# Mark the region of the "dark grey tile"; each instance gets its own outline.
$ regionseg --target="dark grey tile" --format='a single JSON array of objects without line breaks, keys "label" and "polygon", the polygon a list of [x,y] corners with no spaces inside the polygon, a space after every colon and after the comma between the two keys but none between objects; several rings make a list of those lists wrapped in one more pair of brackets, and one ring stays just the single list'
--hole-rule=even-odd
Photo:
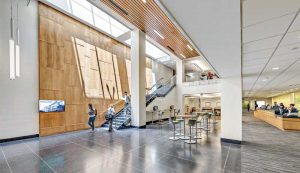
[{"label": "dark grey tile", "polygon": [[100,173],[104,172],[113,173],[140,173],[142,172],[137,169],[120,163],[116,163],[116,161],[112,160],[106,160],[99,163],[89,167],[87,167],[83,170],[82,170],[79,172],[86,173]]},{"label": "dark grey tile", "polygon": [[30,149],[25,145],[24,144],[22,141],[16,141],[12,142],[4,143],[2,145],[2,148],[4,152],[7,159],[12,158],[18,157],[18,156],[26,154],[30,154],[32,153]]},{"label": "dark grey tile", "polygon": [[[178,170],[174,169],[171,167],[163,166],[165,165],[158,163],[156,163],[146,168],[145,173],[183,173],[185,172],[181,172]],[[187,170],[186,172],[188,172]]]},{"label": "dark grey tile", "polygon": [[42,173],[49,173],[53,172],[42,160],[32,153],[29,153],[25,154],[19,155],[12,157],[8,158],[8,162],[10,166],[13,173]]},{"label": "dark grey tile", "polygon": [[5,159],[5,156],[4,156],[0,145],[0,173],[10,173],[10,170],[8,165]]},{"label": "dark grey tile", "polygon": [[160,159],[159,163],[164,166],[169,167],[177,171],[182,172],[217,172],[222,172],[222,168],[218,167],[214,162],[209,162],[205,161],[198,163],[200,162],[196,162],[172,156],[168,156]]},{"label": "dark grey tile", "polygon": [[230,148],[227,159],[226,163],[225,168],[226,171],[239,172],[241,172],[241,146],[239,145],[232,144],[230,147]]}]

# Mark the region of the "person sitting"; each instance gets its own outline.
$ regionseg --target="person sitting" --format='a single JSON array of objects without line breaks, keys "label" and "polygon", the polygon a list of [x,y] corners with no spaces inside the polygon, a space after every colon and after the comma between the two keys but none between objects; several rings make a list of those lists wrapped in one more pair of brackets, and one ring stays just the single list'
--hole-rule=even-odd
[{"label": "person sitting", "polygon": [[276,103],[278,102],[274,102],[274,105],[272,109],[274,110],[276,115],[279,115],[280,113],[280,109],[279,111],[280,108],[278,104]]},{"label": "person sitting", "polygon": [[289,112],[289,111],[287,107],[284,107],[282,110],[282,115],[290,113]]},{"label": "person sitting", "polygon": [[295,104],[290,104],[290,106],[288,110],[289,110],[289,113],[298,113],[298,110],[295,106]]},{"label": "person sitting", "polygon": [[280,103],[279,107],[282,109],[286,108],[285,107],[283,103]]},{"label": "person sitting", "polygon": [[190,112],[191,115],[195,115],[196,113],[196,108],[194,107],[193,106]]}]

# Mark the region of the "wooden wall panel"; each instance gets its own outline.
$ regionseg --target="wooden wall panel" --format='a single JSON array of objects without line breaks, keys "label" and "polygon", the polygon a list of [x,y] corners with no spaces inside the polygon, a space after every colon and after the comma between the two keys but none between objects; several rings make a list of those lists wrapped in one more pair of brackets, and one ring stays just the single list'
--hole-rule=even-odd
[{"label": "wooden wall panel", "polygon": [[[110,81],[110,85],[115,85],[115,81],[111,79],[110,75],[114,74],[112,66],[107,66],[108,62],[112,64],[112,57],[116,58],[116,73],[120,75],[118,82],[118,89],[124,91],[128,89],[128,79],[125,58],[129,58],[130,48],[75,20],[39,2],[39,57],[40,99],[47,100],[65,100],[65,112],[57,113],[40,113],[40,135],[42,136],[89,128],[87,124],[88,118],[88,103],[92,103],[98,111],[98,115],[95,123],[98,127],[105,121],[104,114],[110,104],[115,103],[117,112],[124,105],[124,101],[114,100],[110,100],[108,96],[103,99],[103,92],[107,92],[106,87],[102,88],[102,83],[99,72],[98,59],[100,63],[100,71],[103,75],[103,79]],[[119,94],[121,98],[122,93]]]}]

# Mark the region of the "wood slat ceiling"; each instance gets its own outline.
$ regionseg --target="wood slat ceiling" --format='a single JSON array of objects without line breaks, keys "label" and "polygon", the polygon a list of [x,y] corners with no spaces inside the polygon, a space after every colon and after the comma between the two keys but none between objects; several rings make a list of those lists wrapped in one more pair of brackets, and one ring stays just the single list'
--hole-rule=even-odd
[{"label": "wood slat ceiling", "polygon": [[[181,58],[183,58],[181,54],[188,58],[199,56],[199,53],[195,49],[191,50],[186,46],[191,45],[185,37],[181,33],[172,22],[154,1],[155,0],[99,0],[102,2],[127,20],[138,28],[143,31],[151,38],[163,46],[167,49],[173,52],[172,49],[174,50],[174,54]],[[163,39],[153,31],[155,30],[163,35],[164,39]],[[142,2],[145,1],[146,3]],[[170,47],[171,49],[167,48]]]}]

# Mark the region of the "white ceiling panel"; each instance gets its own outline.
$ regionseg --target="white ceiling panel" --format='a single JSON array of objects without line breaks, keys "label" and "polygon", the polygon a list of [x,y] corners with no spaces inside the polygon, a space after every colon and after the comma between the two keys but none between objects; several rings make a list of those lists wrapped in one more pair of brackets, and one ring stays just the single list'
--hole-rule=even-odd
[{"label": "white ceiling panel", "polygon": [[292,44],[299,43],[300,41],[300,31],[295,31],[287,33],[281,44],[283,46]]},{"label": "white ceiling panel", "polygon": [[278,43],[282,36],[278,36],[276,37],[272,37],[267,39],[263,39],[258,41],[256,41],[245,43],[243,45],[243,53],[249,53],[257,51],[263,51],[261,50],[271,49],[277,46]]},{"label": "white ceiling panel", "polygon": [[297,11],[300,5],[300,1],[298,0],[245,0],[247,1],[243,1],[243,25],[246,26],[252,25],[265,21],[271,20],[288,14],[293,13]]},{"label": "white ceiling panel", "polygon": [[272,49],[268,49],[268,50],[259,51],[248,53],[244,53],[243,56],[243,62],[248,59],[260,59],[269,58],[271,55],[273,51]]},{"label": "white ceiling panel", "polygon": [[276,36],[281,35],[285,32],[287,28],[294,16],[294,14],[290,15],[288,15],[283,17],[272,20],[267,21],[262,23],[243,28],[243,42],[246,43],[252,41],[264,39]]},{"label": "white ceiling panel", "polygon": [[[300,57],[300,16],[298,16],[286,35],[284,33],[288,28],[300,7],[300,0],[247,0],[243,2],[243,82],[244,94],[244,96],[263,97],[268,97],[277,94],[277,95],[283,91],[290,89],[292,84],[300,83],[300,62],[295,63]],[[282,40],[277,49],[277,46],[281,38]],[[250,91],[251,95],[247,95]]]}]

